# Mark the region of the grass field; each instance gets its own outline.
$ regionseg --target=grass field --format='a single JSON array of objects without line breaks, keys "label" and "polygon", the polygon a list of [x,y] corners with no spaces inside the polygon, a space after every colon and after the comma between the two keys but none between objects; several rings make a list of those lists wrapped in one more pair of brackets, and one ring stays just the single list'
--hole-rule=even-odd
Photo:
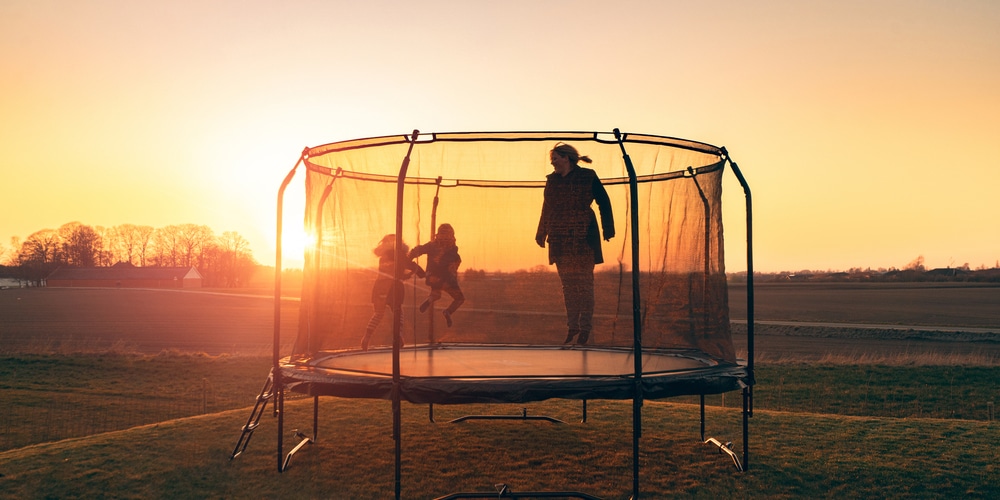
[{"label": "grass field", "polygon": [[[0,383],[6,402],[0,409],[0,450],[118,430],[174,419],[246,407],[260,390],[270,366],[270,358],[246,356],[209,356],[169,352],[157,355],[114,354],[24,355],[0,357]],[[764,410],[849,416],[953,419],[990,421],[990,402],[1000,402],[1000,369],[996,366],[920,366],[767,364],[758,367],[754,408]],[[709,406],[737,408],[742,402],[739,392],[705,397]],[[672,401],[695,404],[698,398],[681,396]]]},{"label": "grass field", "polygon": [[[650,402],[644,407],[640,490],[641,498],[997,498],[997,423],[960,420],[841,417],[810,413],[757,411],[752,419],[751,470],[740,474],[715,447],[701,443],[696,405]],[[245,421],[246,410],[222,412],[0,453],[0,487],[9,498],[393,498],[394,484],[390,405],[383,401],[327,399],[322,402],[319,440],[295,456],[288,471],[277,473],[273,422],[266,420],[245,454],[230,462],[233,430]],[[429,423],[425,408],[404,404],[401,497],[427,499],[458,492],[496,492],[494,485],[504,483],[514,491],[580,491],[603,498],[628,498],[631,492],[630,404],[622,402],[593,403],[586,425],[570,421],[579,409],[567,402],[553,402],[533,409],[568,420],[567,424],[504,422]],[[738,427],[738,410],[708,408],[709,435]],[[311,401],[301,400],[287,404],[288,419],[311,420]],[[480,408],[448,408],[446,413],[457,416]]]},{"label": "grass field", "polygon": [[116,353],[60,355],[25,354],[0,356],[0,384],[4,397],[4,405],[0,406],[0,450],[118,430],[179,418],[245,407],[261,389],[270,367],[270,359],[258,356],[209,356],[166,351],[158,356]]},{"label": "grass field", "polygon": [[[98,295],[79,290],[44,295],[54,290],[0,290],[0,383],[5,401],[0,414],[0,497],[30,498],[392,498],[394,475],[389,402],[330,398],[322,400],[319,442],[299,453],[286,473],[276,473],[274,421],[267,416],[244,455],[231,462],[227,459],[269,368],[271,300],[223,295],[132,291],[114,298],[128,310],[122,325],[98,317]],[[997,497],[998,428],[995,405],[1000,402],[1000,366],[991,337],[884,338],[864,330],[762,329],[750,442],[750,471],[741,474],[712,446],[701,444],[694,398],[647,403],[643,412],[642,473],[644,498],[715,497]],[[531,415],[548,414],[567,421],[565,425],[517,422],[446,424],[447,419],[474,413],[519,414],[521,405],[436,406],[436,425],[428,422],[427,407],[403,404],[403,498],[430,498],[458,491],[494,491],[493,484],[506,482],[513,491],[571,489],[606,498],[626,498],[631,490],[631,410],[629,402],[589,402],[587,423],[579,423],[579,402],[549,401],[530,405]],[[866,288],[860,291],[837,287],[797,288],[778,287],[758,293],[759,320],[837,322],[837,311],[865,301],[849,322],[952,326],[956,301],[981,304],[970,324],[989,329],[999,326],[995,287],[956,291],[934,287]],[[739,393],[708,397],[708,434],[738,443],[740,435]],[[285,451],[295,428],[311,429],[311,400],[289,401]],[[284,314],[295,317],[296,303],[288,300]],[[924,315],[907,318],[907,307]],[[167,297],[169,316],[159,311]],[[178,346],[168,342],[181,331]]]}]

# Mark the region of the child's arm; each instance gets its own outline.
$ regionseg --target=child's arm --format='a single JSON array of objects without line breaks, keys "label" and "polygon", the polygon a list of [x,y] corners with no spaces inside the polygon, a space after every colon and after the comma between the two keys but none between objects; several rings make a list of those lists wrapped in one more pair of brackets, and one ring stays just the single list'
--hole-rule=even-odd
[{"label": "child's arm", "polygon": [[420,278],[425,278],[426,274],[424,270],[420,265],[413,261],[410,261],[410,267],[416,275]]},{"label": "child's arm", "polygon": [[448,267],[450,273],[454,276],[458,277],[458,270],[462,261],[460,255],[456,252],[454,253],[454,257]]}]

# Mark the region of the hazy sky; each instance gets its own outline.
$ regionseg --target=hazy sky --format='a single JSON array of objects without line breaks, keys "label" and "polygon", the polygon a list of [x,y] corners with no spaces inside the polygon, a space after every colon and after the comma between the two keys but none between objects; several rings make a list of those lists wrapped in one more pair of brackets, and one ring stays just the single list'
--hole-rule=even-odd
[{"label": "hazy sky", "polygon": [[[993,0],[737,1],[328,1],[252,1],[0,0],[0,244],[75,220],[92,226],[206,224],[216,232],[237,231],[249,240],[258,261],[273,265],[277,187],[305,147],[354,138],[420,131],[619,130],[687,138],[727,147],[753,188],[756,269],[762,271],[902,267],[922,255],[928,267],[995,265],[1000,258],[1000,161],[1000,3]],[[733,180],[726,185],[727,269],[745,270],[742,196]],[[293,185],[287,224],[301,224],[300,187]]]}]

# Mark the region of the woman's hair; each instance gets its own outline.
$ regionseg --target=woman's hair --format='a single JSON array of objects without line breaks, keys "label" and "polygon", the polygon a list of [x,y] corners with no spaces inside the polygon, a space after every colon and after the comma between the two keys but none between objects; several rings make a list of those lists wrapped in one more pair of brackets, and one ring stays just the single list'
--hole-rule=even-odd
[{"label": "woman's hair", "polygon": [[566,143],[560,142],[551,151],[567,158],[572,165],[576,166],[580,160],[586,163],[592,163],[592,160],[586,156],[580,156],[577,150],[572,146]]}]

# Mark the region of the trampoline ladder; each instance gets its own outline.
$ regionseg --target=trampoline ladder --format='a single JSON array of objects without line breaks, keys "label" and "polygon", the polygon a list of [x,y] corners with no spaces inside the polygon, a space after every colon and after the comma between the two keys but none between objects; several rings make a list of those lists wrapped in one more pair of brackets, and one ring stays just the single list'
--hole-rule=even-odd
[{"label": "trampoline ladder", "polygon": [[273,389],[273,370],[268,376],[259,394],[256,399],[255,405],[247,422],[242,428],[242,433],[230,457],[231,460],[242,454],[245,450],[253,434],[257,427],[269,401],[275,397]]}]

